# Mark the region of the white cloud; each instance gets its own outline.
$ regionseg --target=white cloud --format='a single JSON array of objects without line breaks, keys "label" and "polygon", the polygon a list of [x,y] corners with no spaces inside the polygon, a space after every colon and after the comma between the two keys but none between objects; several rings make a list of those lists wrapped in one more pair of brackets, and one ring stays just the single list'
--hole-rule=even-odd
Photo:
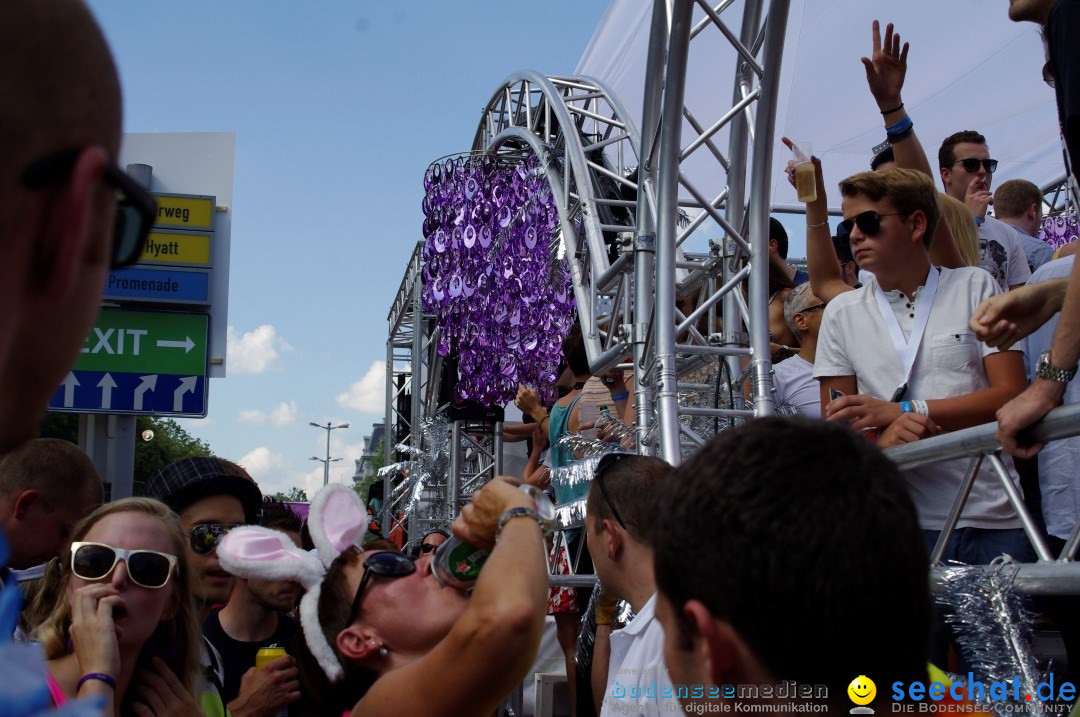
[{"label": "white cloud", "polygon": [[269,422],[278,427],[283,427],[297,423],[297,406],[295,401],[282,402],[269,413],[264,413],[256,409],[241,410],[238,415],[238,421],[246,423],[261,424]]},{"label": "white cloud", "polygon": [[385,410],[385,390],[386,366],[384,362],[375,361],[361,379],[353,383],[346,392],[338,395],[336,400],[338,405],[365,413],[383,414]]},{"label": "white cloud", "polygon": [[[259,446],[242,457],[239,462],[251,475],[265,495],[271,495],[278,492],[287,493],[293,488],[303,488],[309,500],[323,487],[324,469],[322,463],[311,461],[304,461],[298,466],[286,460],[282,453],[275,452],[264,446]],[[330,481],[351,485],[355,465],[351,459],[356,449],[350,445],[340,447],[332,440],[331,456],[349,456],[345,460],[332,463],[330,470]],[[321,450],[314,451],[321,456],[325,450],[325,443],[322,443]]]},{"label": "white cloud", "polygon": [[282,337],[278,336],[275,327],[269,324],[264,324],[252,331],[241,334],[232,326],[228,327],[227,336],[228,368],[238,373],[262,373],[279,368],[278,361],[280,353],[291,351],[292,347]]}]

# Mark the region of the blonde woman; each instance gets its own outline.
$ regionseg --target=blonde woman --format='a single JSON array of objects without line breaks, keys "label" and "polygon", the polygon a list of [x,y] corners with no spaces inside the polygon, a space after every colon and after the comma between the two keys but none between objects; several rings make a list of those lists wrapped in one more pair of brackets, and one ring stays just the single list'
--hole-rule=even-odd
[{"label": "blonde woman", "polygon": [[201,713],[194,696],[202,689],[198,661],[201,640],[190,592],[183,537],[175,514],[163,504],[153,499],[131,498],[103,505],[76,526],[69,552],[62,558],[64,572],[61,599],[37,634],[47,653],[47,681],[56,707],[75,697],[98,695],[105,699],[104,715],[169,716]]},{"label": "blonde woman", "polygon": [[971,212],[964,203],[944,193],[938,193],[939,204],[942,211],[942,216],[948,225],[958,249],[966,265],[976,267],[980,265],[980,250],[978,238],[978,231]]}]

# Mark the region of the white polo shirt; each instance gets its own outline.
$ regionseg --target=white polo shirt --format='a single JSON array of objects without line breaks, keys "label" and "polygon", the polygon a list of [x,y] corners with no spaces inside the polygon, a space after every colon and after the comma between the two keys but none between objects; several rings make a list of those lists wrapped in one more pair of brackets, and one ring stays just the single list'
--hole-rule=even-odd
[{"label": "white polo shirt", "polygon": [[[941,268],[937,292],[907,386],[906,399],[945,399],[969,394],[990,387],[983,365],[983,358],[998,351],[977,340],[967,323],[981,301],[999,292],[993,278],[981,268],[966,267],[957,269]],[[855,375],[858,393],[889,400],[904,378],[904,368],[875,302],[876,278],[861,288],[841,294],[827,304],[822,321],[814,367],[814,378]],[[963,458],[904,471],[923,529],[940,531],[962,481],[969,459]],[[991,469],[984,460],[957,527],[1009,529],[1022,527]],[[913,324],[914,308],[906,307],[907,299],[899,291],[885,292],[906,335]],[[1002,456],[1018,489],[1019,483],[1009,457]],[[909,310],[913,316],[905,322]]]},{"label": "white polo shirt", "polygon": [[610,639],[610,653],[607,683],[599,717],[631,715],[654,717],[659,714],[684,715],[673,689],[663,659],[664,637],[663,627],[655,615],[657,596],[655,592],[634,618],[623,628],[612,632]]}]

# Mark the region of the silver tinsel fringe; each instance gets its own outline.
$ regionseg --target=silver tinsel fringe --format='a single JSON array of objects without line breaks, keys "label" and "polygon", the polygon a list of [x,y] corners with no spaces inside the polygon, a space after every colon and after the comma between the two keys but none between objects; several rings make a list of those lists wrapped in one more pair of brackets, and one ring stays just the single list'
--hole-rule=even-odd
[{"label": "silver tinsel fringe", "polygon": [[[970,665],[975,681],[981,682],[987,690],[993,682],[1010,683],[1006,700],[988,701],[980,704],[984,709],[1003,714],[1021,706],[1024,712],[1042,712],[1043,704],[1038,697],[1037,687],[1047,674],[1039,669],[1031,649],[1031,614],[1024,608],[1021,598],[1011,591],[1018,568],[1007,555],[996,559],[988,566],[957,565],[946,569],[943,576],[946,591],[936,596],[936,601],[954,611],[945,618],[953,628],[956,644]],[[1019,678],[1019,700],[1014,700],[1012,683]]]}]

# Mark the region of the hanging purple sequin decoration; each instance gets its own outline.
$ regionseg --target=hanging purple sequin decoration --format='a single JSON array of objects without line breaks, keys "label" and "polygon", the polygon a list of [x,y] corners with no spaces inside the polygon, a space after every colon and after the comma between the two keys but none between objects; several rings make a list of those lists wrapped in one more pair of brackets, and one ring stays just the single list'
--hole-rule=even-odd
[{"label": "hanging purple sequin decoration", "polygon": [[441,355],[456,355],[459,360],[455,400],[502,406],[514,398],[519,383],[551,392],[560,359],[562,342],[575,318],[570,275],[563,261],[552,267],[550,249],[559,225],[558,210],[542,167],[534,155],[523,161],[487,156],[453,158],[434,163],[424,172],[424,309],[435,314],[439,331],[435,347]]}]

